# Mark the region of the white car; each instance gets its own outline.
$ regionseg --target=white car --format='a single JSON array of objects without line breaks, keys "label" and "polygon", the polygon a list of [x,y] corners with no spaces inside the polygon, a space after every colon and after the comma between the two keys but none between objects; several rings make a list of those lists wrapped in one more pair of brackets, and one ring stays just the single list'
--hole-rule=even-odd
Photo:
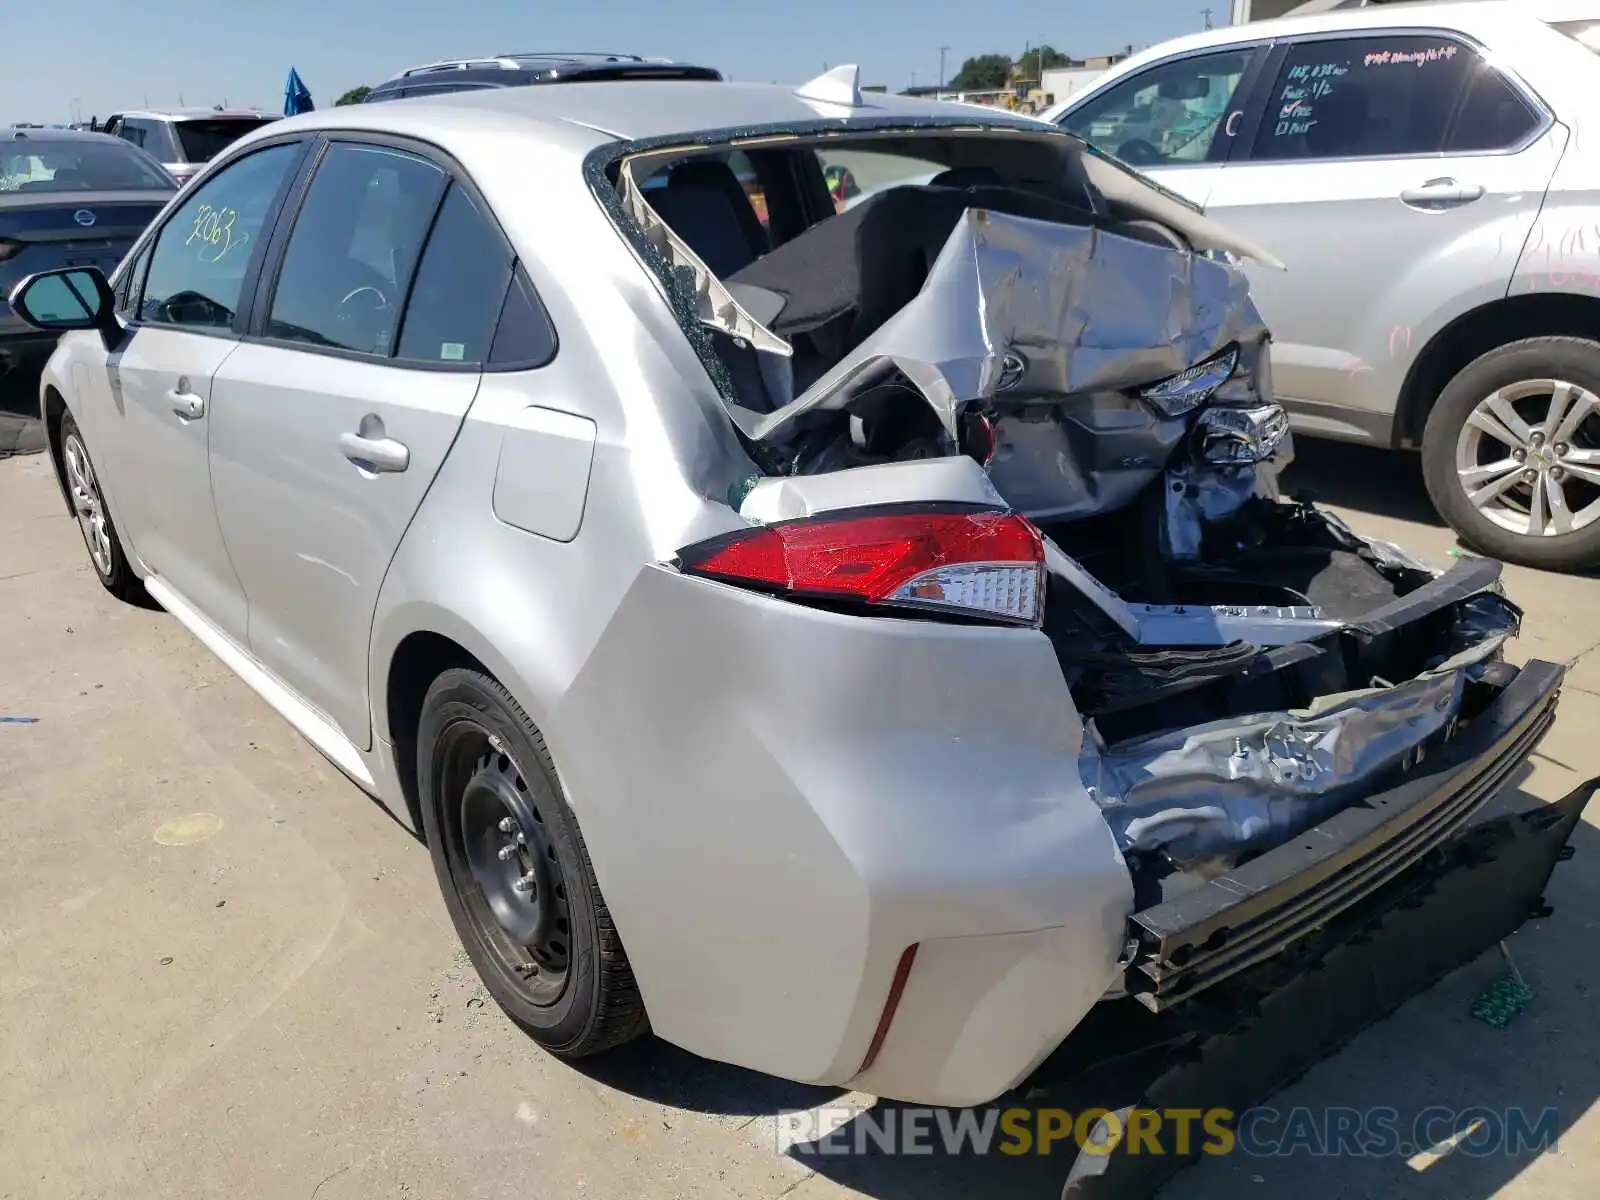
[{"label": "white car", "polygon": [[1274,388],[1300,431],[1321,436],[1419,450],[1434,505],[1468,545],[1502,559],[1555,570],[1600,566],[1600,153],[1592,143],[1600,126],[1600,0],[1437,1],[1356,7],[1214,30],[1158,45],[1121,63],[1047,117],[1186,198],[1285,261],[1286,272],[1247,266],[1252,292],[1274,334]]}]

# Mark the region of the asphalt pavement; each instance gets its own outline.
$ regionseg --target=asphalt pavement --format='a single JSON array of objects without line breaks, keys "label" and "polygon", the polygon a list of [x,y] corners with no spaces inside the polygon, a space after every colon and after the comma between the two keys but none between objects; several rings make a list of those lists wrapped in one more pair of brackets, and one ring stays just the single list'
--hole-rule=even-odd
[{"label": "asphalt pavement", "polygon": [[[342,777],[165,613],[118,604],[99,588],[41,454],[0,460],[0,1024],[0,1198],[406,1198],[573,1197],[642,1200],[670,1197],[921,1200],[1058,1195],[1064,1160],[951,1162],[915,1156],[824,1162],[778,1152],[779,1112],[837,1101],[836,1095],[700,1060],[649,1039],[588,1065],[566,1066],[540,1052],[493,1007],[457,948],[423,847]],[[1345,1196],[1588,1199],[1600,1164],[1600,1028],[1593,1006],[1600,989],[1600,840],[1593,811],[1548,894],[1556,912],[1514,938],[1515,957],[1536,999],[1504,1032],[1471,1019],[1468,1008],[1501,964],[1486,958],[1417,999],[1277,1098],[1278,1106],[1558,1110],[1559,1148],[1535,1159],[1453,1153],[1426,1158],[1213,1158],[1168,1189],[1168,1196],[1319,1199]],[[1508,571],[1510,593],[1529,610],[1518,652],[1573,663],[1559,721],[1508,803],[1553,799],[1600,769],[1599,580]],[[1355,525],[1442,560],[1454,543],[1428,512],[1411,458],[1393,454],[1304,445],[1296,482],[1314,486]]]}]

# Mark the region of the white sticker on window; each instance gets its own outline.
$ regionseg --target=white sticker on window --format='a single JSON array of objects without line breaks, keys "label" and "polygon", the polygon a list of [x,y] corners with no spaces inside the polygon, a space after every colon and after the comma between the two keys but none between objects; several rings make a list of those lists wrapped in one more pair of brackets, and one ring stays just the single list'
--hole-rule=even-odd
[{"label": "white sticker on window", "polygon": [[464,359],[465,347],[463,343],[446,342],[441,344],[440,358],[444,360],[459,361]]}]

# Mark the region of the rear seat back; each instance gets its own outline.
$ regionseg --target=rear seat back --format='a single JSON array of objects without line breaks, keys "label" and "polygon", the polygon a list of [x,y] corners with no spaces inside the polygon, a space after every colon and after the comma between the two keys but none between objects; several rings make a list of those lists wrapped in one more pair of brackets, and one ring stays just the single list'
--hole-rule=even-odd
[{"label": "rear seat back", "polygon": [[731,168],[721,161],[701,159],[684,163],[671,170],[665,187],[651,190],[648,201],[658,214],[716,276],[727,277],[764,255],[771,246],[745,191]]}]

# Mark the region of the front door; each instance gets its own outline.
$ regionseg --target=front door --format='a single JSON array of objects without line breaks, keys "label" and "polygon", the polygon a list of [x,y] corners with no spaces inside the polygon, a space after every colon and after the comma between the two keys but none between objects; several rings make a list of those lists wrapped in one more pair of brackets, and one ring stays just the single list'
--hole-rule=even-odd
[{"label": "front door", "polygon": [[1248,91],[1253,72],[1268,51],[1262,45],[1247,45],[1187,54],[1157,62],[1089,95],[1058,118],[1061,127],[1147,175],[1166,188],[1203,207],[1227,157],[1244,114],[1238,106]]},{"label": "front door", "polygon": [[233,327],[254,247],[302,148],[293,142],[264,149],[226,168],[178,208],[156,236],[130,337],[108,368],[115,372],[121,428],[116,435],[119,508],[126,513],[127,535],[145,566],[229,636],[242,643],[245,635],[245,598],[224,546],[213,505],[208,454],[215,371],[239,345]]},{"label": "front door", "polygon": [[216,379],[212,455],[213,484],[223,533],[249,603],[249,645],[257,659],[361,748],[369,747],[368,652],[372,618],[385,572],[477,393],[488,346],[511,275],[512,255],[498,232],[448,174],[422,156],[392,148],[335,141],[318,167],[286,245],[281,271],[260,328],[224,364]]},{"label": "front door", "polygon": [[1273,385],[1307,431],[1347,437],[1385,436],[1395,401],[1395,389],[1374,387],[1375,378],[1398,375],[1435,330],[1418,326],[1448,298],[1470,297],[1480,304],[1503,297],[1566,142],[1565,128],[1546,121],[1529,99],[1466,44],[1441,36],[1371,34],[1289,44],[1265,90],[1259,126],[1212,183],[1207,214],[1279,256],[1286,272],[1247,264],[1252,294],[1273,334]]}]

